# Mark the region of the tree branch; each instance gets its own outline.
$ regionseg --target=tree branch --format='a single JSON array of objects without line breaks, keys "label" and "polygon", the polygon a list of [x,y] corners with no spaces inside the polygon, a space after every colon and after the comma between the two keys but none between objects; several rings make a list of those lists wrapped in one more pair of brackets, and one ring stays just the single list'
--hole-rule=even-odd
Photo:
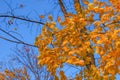
[{"label": "tree branch", "polygon": [[1,35],[0,38],[5,40],[11,42],[19,44],[22,44],[34,47],[38,47],[37,46],[30,44],[24,42],[11,40],[3,37]]},{"label": "tree branch", "polygon": [[30,46],[37,47],[37,46],[30,44],[26,43],[12,35],[4,30],[0,28],[0,31],[4,32],[6,34],[16,40],[18,41],[16,41],[5,38],[1,36],[0,37],[0,38],[8,41],[11,42],[19,44],[22,44]]},{"label": "tree branch", "polygon": [[93,65],[95,66],[95,61],[94,54],[93,53],[89,53],[88,51],[87,56],[91,58],[91,62],[90,60],[89,64],[86,65],[87,69],[90,70],[92,64]]},{"label": "tree branch", "polygon": [[1,31],[13,38],[19,41],[19,42],[23,42],[21,40],[15,37],[7,32],[1,28],[0,27],[0,31]]},{"label": "tree branch", "polygon": [[0,15],[0,17],[6,18],[5,17],[18,19],[21,20],[29,22],[36,23],[44,25],[45,23],[38,21],[33,20],[20,17],[16,16],[8,15]]},{"label": "tree branch", "polygon": [[59,2],[60,7],[65,17],[66,17],[67,12],[66,11],[65,7],[62,1],[63,0],[58,0]]}]

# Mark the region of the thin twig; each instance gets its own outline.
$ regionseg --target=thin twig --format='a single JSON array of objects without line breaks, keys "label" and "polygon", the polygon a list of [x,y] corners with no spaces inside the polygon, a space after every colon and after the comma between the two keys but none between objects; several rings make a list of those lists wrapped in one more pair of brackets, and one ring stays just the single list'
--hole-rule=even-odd
[{"label": "thin twig", "polygon": [[20,41],[18,42],[24,42],[22,41],[21,40],[17,38],[12,35],[1,28],[0,27],[0,31],[1,31],[8,35],[16,40]]},{"label": "thin twig", "polygon": [[11,42],[19,44],[22,44],[30,46],[37,47],[37,46],[30,44],[26,43],[23,41],[17,38],[4,30],[0,28],[0,31],[4,32],[6,34],[16,40],[18,41],[11,40],[7,38],[5,38],[1,36],[0,37],[0,38],[8,41]]},{"label": "thin twig", "polygon": [[38,47],[37,46],[30,44],[24,42],[16,41],[5,38],[1,36],[0,37],[0,38],[10,42],[17,43],[18,44],[22,44],[34,47]]}]

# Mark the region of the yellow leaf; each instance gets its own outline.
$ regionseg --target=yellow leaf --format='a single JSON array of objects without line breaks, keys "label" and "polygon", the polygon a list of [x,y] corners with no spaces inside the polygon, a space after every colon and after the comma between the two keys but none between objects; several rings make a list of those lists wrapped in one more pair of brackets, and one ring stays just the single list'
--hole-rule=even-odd
[{"label": "yellow leaf", "polygon": [[68,42],[69,41],[65,40],[62,42],[62,46],[65,46]]},{"label": "yellow leaf", "polygon": [[85,4],[88,5],[90,3],[86,0],[82,2]]},{"label": "yellow leaf", "polygon": [[93,3],[89,3],[88,5],[88,9],[91,10],[93,10],[94,6],[94,4]]},{"label": "yellow leaf", "polygon": [[60,22],[61,22],[61,20],[60,16],[58,16],[57,21]]},{"label": "yellow leaf", "polygon": [[77,65],[84,66],[85,65],[84,60],[78,60],[80,61],[76,61],[75,64]]},{"label": "yellow leaf", "polygon": [[51,15],[48,16],[48,17],[50,21],[53,21],[53,19]]},{"label": "yellow leaf", "polygon": [[59,79],[55,74],[54,79],[55,80],[59,80]]},{"label": "yellow leaf", "polygon": [[44,15],[41,15],[38,17],[43,18],[44,18]]}]

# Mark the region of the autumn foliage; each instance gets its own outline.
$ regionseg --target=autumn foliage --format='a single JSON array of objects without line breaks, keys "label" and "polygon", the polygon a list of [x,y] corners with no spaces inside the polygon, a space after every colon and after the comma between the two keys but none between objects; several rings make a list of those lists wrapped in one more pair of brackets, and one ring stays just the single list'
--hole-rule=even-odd
[{"label": "autumn foliage", "polygon": [[[67,76],[65,75],[64,71],[60,71],[58,76],[56,73],[57,68],[62,68],[64,63],[74,65],[77,67],[83,67],[83,70],[79,72],[81,73],[75,75],[77,76],[74,78],[77,80],[82,80],[82,78],[89,80],[106,80],[110,79],[111,80],[115,79],[115,75],[120,73],[120,22],[120,0],[109,0],[105,2],[101,2],[100,0],[94,0],[91,2],[88,0],[82,0],[82,3],[79,3],[79,0],[74,0],[74,8],[76,12],[77,13],[72,13],[68,12],[65,14],[63,9],[64,18],[59,16],[57,22],[54,22],[52,16],[48,16],[49,20],[44,26],[43,25],[42,31],[39,36],[37,36],[35,41],[35,45],[38,46],[39,53],[40,53],[38,57],[38,64],[41,66],[47,65],[47,70],[53,75],[56,80],[60,79],[63,80],[67,80]],[[100,55],[100,59],[96,59],[94,54]],[[62,28],[63,29],[57,28],[59,27],[55,25],[59,23]],[[82,6],[80,5],[83,4]]]},{"label": "autumn foliage", "polygon": [[26,70],[26,68],[22,69],[17,69],[17,68],[13,70],[12,71],[7,69],[5,70],[3,71],[5,72],[1,72],[0,75],[0,80],[14,80],[12,79],[19,80],[30,80],[30,78]]}]

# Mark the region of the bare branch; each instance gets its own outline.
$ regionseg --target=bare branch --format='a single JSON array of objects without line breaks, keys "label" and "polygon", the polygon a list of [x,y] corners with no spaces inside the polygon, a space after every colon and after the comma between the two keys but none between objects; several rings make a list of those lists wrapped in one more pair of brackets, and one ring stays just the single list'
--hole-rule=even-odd
[{"label": "bare branch", "polygon": [[11,40],[7,38],[5,38],[1,36],[0,37],[0,38],[8,41],[11,42],[19,44],[22,44],[30,46],[37,47],[37,46],[30,44],[26,43],[23,41],[17,38],[4,30],[0,28],[0,32],[1,31],[8,35],[14,39],[18,41]]},{"label": "bare branch", "polygon": [[[33,49],[33,48],[27,46],[23,46],[23,48],[21,49],[15,48],[17,49],[13,52],[17,53],[14,55],[14,60],[18,61],[18,62],[23,65],[28,69],[26,70],[30,70],[32,72],[30,73],[34,75],[31,75],[35,77],[35,80],[41,80],[41,78],[44,80],[49,80],[50,76],[51,77],[49,73],[50,72],[48,72],[42,68],[44,68],[45,67],[41,67],[36,63],[38,62],[37,58],[37,54],[36,53]],[[29,51],[25,50],[27,49],[31,50]],[[44,74],[42,73],[46,73],[46,75]],[[47,76],[49,77],[46,77]]]},{"label": "bare branch", "polygon": [[18,40],[19,42],[23,42],[21,40],[17,38],[12,35],[1,28],[0,27],[0,31],[1,31],[8,35],[16,40]]},{"label": "bare branch", "polygon": [[30,44],[24,42],[11,40],[3,37],[1,35],[0,38],[5,40],[11,42],[19,44],[22,44],[34,47],[38,47],[37,46]]},{"label": "bare branch", "polygon": [[29,22],[36,23],[44,25],[45,23],[38,21],[33,20],[20,17],[16,16],[8,15],[0,15],[0,17],[6,18],[5,17],[18,19],[21,20]]},{"label": "bare branch", "polygon": [[63,0],[58,0],[59,2],[60,7],[64,15],[65,17],[67,13],[64,5],[62,1]]}]

